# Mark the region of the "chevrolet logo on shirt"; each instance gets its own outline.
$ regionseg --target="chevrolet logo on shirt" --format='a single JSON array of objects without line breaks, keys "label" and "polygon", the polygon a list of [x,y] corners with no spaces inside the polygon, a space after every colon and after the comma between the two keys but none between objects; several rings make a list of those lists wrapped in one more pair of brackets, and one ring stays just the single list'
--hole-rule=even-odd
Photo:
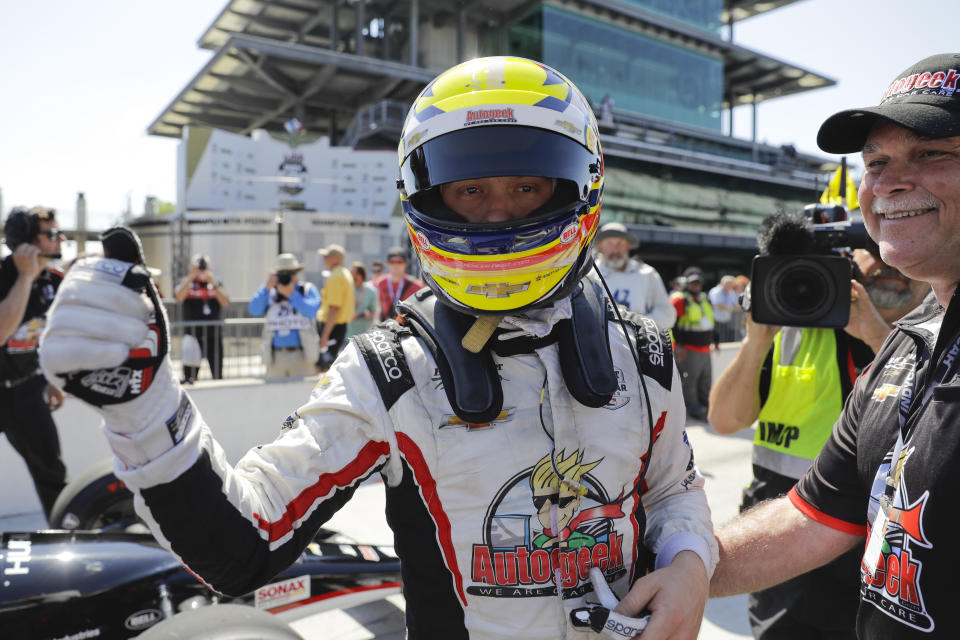
[{"label": "chevrolet logo on shirt", "polygon": [[899,393],[901,387],[887,383],[875,389],[872,395],[872,399],[878,402],[882,402],[889,397],[896,397]]},{"label": "chevrolet logo on shirt", "polygon": [[512,294],[526,291],[529,287],[530,282],[526,282],[518,284],[496,283],[488,283],[482,286],[474,285],[469,285],[466,290],[467,293],[484,295],[488,298],[501,298],[508,297]]},{"label": "chevrolet logo on shirt", "polygon": [[508,408],[502,410],[491,422],[481,423],[469,423],[455,415],[444,415],[438,428],[466,426],[468,432],[490,428],[496,424],[511,421],[515,412],[515,408]]}]

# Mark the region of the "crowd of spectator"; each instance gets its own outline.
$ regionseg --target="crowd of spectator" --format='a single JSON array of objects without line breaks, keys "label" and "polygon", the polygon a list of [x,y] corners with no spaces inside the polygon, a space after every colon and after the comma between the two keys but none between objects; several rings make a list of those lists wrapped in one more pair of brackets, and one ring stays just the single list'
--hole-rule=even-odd
[{"label": "crowd of spectator", "polygon": [[712,379],[711,349],[718,349],[721,342],[737,342],[742,338],[745,326],[740,300],[750,280],[746,276],[722,275],[716,285],[708,289],[703,271],[698,266],[689,266],[678,276],[669,281],[669,292],[660,273],[642,260],[639,239],[624,224],[615,221],[604,224],[598,232],[595,259],[598,271],[607,285],[613,298],[620,307],[648,317],[655,321],[661,330],[671,330],[688,413],[692,418],[706,420]]},{"label": "crowd of spectator", "polygon": [[[331,244],[317,251],[323,263],[322,282],[312,283],[302,279],[303,265],[295,254],[278,254],[264,284],[254,293],[245,308],[250,316],[265,318],[260,354],[269,377],[298,376],[327,370],[349,338],[397,314],[397,304],[426,285],[411,273],[407,252],[401,247],[390,247],[383,260],[351,261],[342,245]],[[738,342],[744,336],[745,324],[739,301],[750,279],[743,275],[723,274],[711,288],[702,270],[694,265],[685,269],[682,274],[666,282],[654,267],[643,261],[638,238],[621,222],[607,222],[598,232],[594,260],[616,303],[626,309],[652,318],[662,330],[671,331],[685,385],[697,390],[686,399],[691,416],[704,418],[710,382],[709,351],[724,342]],[[174,292],[185,325],[181,350],[182,382],[196,382],[203,360],[207,361],[212,379],[223,378],[223,312],[231,301],[220,280],[215,278],[209,257],[197,254],[191,261],[189,274],[178,283]]]},{"label": "crowd of spectator", "polygon": [[[369,279],[366,265],[359,261],[347,262],[347,252],[341,245],[331,244],[317,251],[324,264],[322,287],[306,281],[301,277],[304,266],[296,255],[288,252],[278,255],[265,284],[255,292],[246,309],[251,316],[264,318],[261,353],[268,377],[300,376],[327,371],[350,336],[364,332],[374,324],[397,315],[396,304],[424,286],[422,282],[407,273],[407,253],[400,247],[391,248],[386,255],[386,273],[384,261],[371,261]],[[196,298],[203,298],[204,310],[209,304],[219,318],[219,305],[229,303],[218,282],[215,289],[210,282],[214,281],[207,268],[208,259],[197,257],[192,265],[190,274],[177,289],[177,300],[184,303],[184,318],[188,320],[204,320],[186,308]],[[220,361],[208,360],[206,342],[201,345],[213,371],[221,372],[222,343],[211,350],[219,354]],[[185,367],[185,381],[195,381],[198,367]],[[203,335],[197,327],[187,326],[184,335]],[[198,268],[197,259],[204,259],[204,271]],[[194,289],[201,289],[206,294],[187,294]]]}]

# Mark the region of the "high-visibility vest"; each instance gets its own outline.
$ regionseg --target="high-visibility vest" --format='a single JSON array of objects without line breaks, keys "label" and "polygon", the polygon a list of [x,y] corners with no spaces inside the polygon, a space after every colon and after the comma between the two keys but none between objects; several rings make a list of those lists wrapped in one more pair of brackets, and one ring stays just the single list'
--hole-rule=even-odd
[{"label": "high-visibility vest", "polygon": [[782,475],[799,479],[826,443],[835,422],[841,413],[843,401],[840,369],[837,360],[837,340],[833,329],[784,327],[775,337],[769,394],[759,414],[753,449],[753,463]]},{"label": "high-visibility vest", "polygon": [[672,296],[682,295],[684,299],[684,314],[678,318],[673,334],[677,344],[684,345],[707,346],[713,343],[714,325],[713,307],[703,292],[694,297],[690,292],[684,291],[682,292],[675,292]]}]

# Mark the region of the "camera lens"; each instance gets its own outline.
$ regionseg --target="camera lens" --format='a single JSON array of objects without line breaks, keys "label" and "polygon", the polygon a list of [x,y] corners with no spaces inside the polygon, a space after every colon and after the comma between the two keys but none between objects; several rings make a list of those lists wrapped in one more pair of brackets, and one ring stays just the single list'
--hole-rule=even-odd
[{"label": "camera lens", "polygon": [[277,275],[277,280],[280,285],[288,285],[292,280],[292,274],[289,272],[279,272]]},{"label": "camera lens", "polygon": [[824,265],[810,259],[798,259],[785,264],[779,269],[770,274],[766,294],[772,309],[783,316],[795,319],[798,324],[816,319],[828,312],[833,306],[837,296],[837,290],[832,275]]}]

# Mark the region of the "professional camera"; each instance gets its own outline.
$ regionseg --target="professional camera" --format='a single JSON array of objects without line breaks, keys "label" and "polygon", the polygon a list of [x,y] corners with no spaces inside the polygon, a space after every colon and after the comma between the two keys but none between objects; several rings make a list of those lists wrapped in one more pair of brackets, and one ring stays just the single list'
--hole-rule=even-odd
[{"label": "professional camera", "polygon": [[742,307],[751,313],[753,321],[764,324],[810,327],[843,328],[849,320],[852,267],[849,250],[867,247],[870,241],[862,221],[850,221],[846,210],[840,206],[815,204],[806,206],[802,214],[778,214],[767,219],[757,236],[761,255],[755,256],[752,263],[751,283],[744,296]]}]

